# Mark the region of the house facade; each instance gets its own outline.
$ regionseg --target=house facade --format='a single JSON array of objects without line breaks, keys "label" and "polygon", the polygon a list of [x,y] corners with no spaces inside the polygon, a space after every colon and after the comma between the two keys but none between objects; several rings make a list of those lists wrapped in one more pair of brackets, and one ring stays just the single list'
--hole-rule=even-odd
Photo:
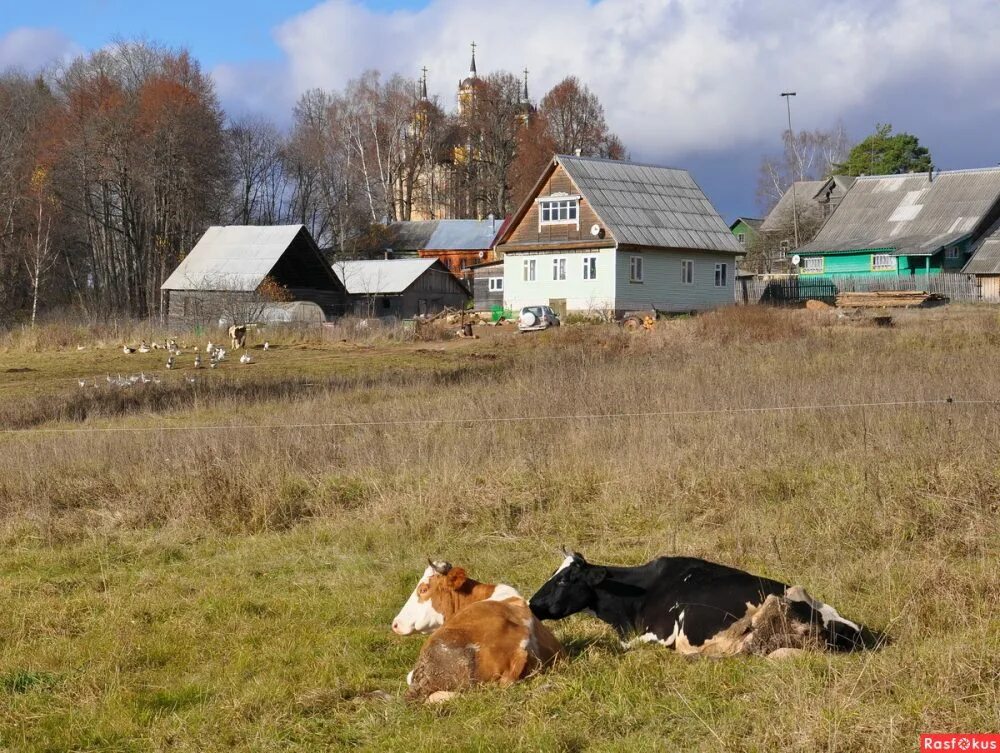
[{"label": "house facade", "polygon": [[504,305],[510,309],[547,303],[560,313],[621,314],[628,311],[655,309],[662,312],[689,312],[709,309],[733,303],[736,259],[744,250],[687,171],[633,163],[591,158],[556,156],[548,166],[530,194],[497,239],[497,253],[504,257]]},{"label": "house facade", "polygon": [[730,230],[741,246],[748,250],[752,247],[759,236],[762,219],[738,217],[730,225]]},{"label": "house facade", "polygon": [[913,277],[962,272],[977,244],[1000,217],[1000,168],[914,174],[859,177],[812,241],[797,250],[800,275],[857,276],[889,279],[899,276]]}]

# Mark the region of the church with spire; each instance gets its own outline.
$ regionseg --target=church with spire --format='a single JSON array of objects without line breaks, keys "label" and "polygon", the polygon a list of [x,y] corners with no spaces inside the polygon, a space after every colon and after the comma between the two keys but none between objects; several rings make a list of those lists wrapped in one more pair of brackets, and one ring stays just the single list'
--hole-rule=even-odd
[{"label": "church with spire", "polygon": [[[474,135],[475,129],[470,122],[475,112],[475,101],[487,81],[479,76],[476,57],[477,44],[472,42],[468,74],[457,83],[455,121],[449,145],[444,152],[424,155],[435,162],[420,185],[413,185],[409,213],[412,220],[471,218],[481,219],[488,211],[474,189],[477,146]],[[517,101],[513,104],[517,119],[527,125],[536,110],[529,97],[528,82],[529,69],[525,68],[517,89]],[[417,88],[418,103],[413,126],[415,131],[427,127],[428,108],[431,102],[428,93],[428,69],[423,66]]]}]

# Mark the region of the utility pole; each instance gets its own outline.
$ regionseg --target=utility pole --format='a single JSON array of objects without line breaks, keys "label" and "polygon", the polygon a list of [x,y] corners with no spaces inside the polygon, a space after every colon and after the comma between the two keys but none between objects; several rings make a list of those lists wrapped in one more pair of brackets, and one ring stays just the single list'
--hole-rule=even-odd
[{"label": "utility pole", "polygon": [[[797,213],[797,207],[795,183],[797,175],[793,175],[791,188],[792,192],[793,210],[793,223],[795,248],[799,248],[799,235]],[[788,133],[793,154],[797,155],[794,146],[794,134],[792,130],[790,111],[790,98],[796,96],[796,92],[782,92],[780,96],[785,98],[788,122]],[[801,165],[797,165],[797,171],[801,169]]]}]

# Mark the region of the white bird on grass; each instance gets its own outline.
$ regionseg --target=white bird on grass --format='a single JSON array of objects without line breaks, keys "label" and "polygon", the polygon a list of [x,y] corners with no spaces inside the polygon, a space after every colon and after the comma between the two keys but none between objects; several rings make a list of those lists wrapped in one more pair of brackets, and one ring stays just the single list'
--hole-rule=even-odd
[{"label": "white bird on grass", "polygon": [[208,342],[207,347],[206,345],[205,351],[206,353],[211,355],[214,350],[214,346],[212,342]]},{"label": "white bird on grass", "polygon": [[263,350],[267,351],[268,350],[270,349],[270,346],[268,341],[265,341],[263,345]]},{"label": "white bird on grass", "polygon": [[174,356],[172,355],[168,357],[166,364],[166,368],[168,369],[172,369],[174,365]]},{"label": "white bird on grass", "polygon": [[252,362],[252,358],[248,352],[244,352],[239,359],[241,364],[249,364]]},{"label": "white bird on grass", "polygon": [[199,369],[202,365],[202,361],[201,356],[200,354],[196,354],[194,360],[194,367]]},{"label": "white bird on grass", "polygon": [[138,352],[143,354],[151,352],[151,348],[147,345],[145,341],[142,341],[138,349]]},{"label": "white bird on grass", "polygon": [[131,354],[135,353],[136,349],[128,346],[129,345],[123,345],[122,349],[124,354]]},{"label": "white bird on grass", "polygon": [[78,379],[78,383],[80,387],[80,388],[84,388],[86,385],[86,380],[84,379]]}]

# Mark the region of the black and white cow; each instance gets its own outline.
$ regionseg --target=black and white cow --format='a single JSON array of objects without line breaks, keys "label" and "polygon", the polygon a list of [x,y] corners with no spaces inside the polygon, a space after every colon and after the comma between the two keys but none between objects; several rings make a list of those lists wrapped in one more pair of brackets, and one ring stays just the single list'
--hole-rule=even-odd
[{"label": "black and white cow", "polygon": [[612,626],[623,640],[632,637],[631,642],[655,642],[687,654],[726,655],[745,653],[770,654],[779,649],[823,649],[847,651],[876,647],[884,639],[865,627],[841,616],[834,608],[815,599],[804,590],[720,564],[690,557],[661,557],[639,567],[598,566],[588,563],[581,554],[568,552],[563,564],[530,600],[530,608],[539,619],[560,619],[585,610]]}]

